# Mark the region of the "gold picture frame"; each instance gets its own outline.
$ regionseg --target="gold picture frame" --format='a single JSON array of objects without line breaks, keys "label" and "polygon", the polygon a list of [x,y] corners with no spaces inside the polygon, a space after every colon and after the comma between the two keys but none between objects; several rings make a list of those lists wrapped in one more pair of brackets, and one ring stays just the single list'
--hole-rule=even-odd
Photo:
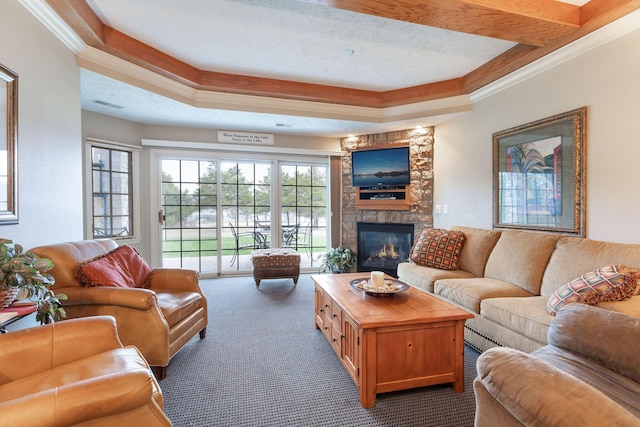
[{"label": "gold picture frame", "polygon": [[520,229],[560,233],[574,236],[585,237],[586,143],[586,120],[587,106],[499,132],[493,134],[493,169],[494,229]]},{"label": "gold picture frame", "polygon": [[0,64],[0,115],[6,119],[0,122],[0,225],[18,223],[17,196],[17,140],[18,118],[18,75]]}]

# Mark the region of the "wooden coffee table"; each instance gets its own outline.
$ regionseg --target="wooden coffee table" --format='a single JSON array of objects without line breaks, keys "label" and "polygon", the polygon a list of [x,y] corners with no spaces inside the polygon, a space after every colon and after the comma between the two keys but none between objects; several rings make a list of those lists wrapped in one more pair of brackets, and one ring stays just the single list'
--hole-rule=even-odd
[{"label": "wooden coffee table", "polygon": [[454,392],[464,392],[464,350],[463,331],[465,320],[474,315],[428,293],[412,287],[403,292],[384,297],[371,296],[350,286],[349,282],[355,279],[367,278],[369,273],[312,275],[315,286],[315,324],[324,334],[358,388],[361,406],[366,408],[375,407],[376,394],[444,383],[453,383]]}]

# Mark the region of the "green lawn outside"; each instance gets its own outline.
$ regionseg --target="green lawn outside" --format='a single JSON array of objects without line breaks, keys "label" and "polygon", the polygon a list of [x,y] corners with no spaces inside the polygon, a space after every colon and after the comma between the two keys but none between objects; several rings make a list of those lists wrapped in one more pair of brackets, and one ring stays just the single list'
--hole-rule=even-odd
[{"label": "green lawn outside", "polygon": [[[215,256],[217,249],[217,242],[214,237],[206,238],[199,238],[198,230],[193,230],[183,229],[182,240],[178,238],[171,239],[166,237],[162,245],[164,258],[177,258],[191,252],[194,256],[204,255],[211,256]],[[222,233],[222,255],[233,255],[235,248],[235,241],[231,233]],[[326,245],[326,236],[324,230],[318,230],[314,235],[313,239],[314,245],[313,252],[323,252]],[[251,245],[254,239],[250,236],[242,236],[240,239],[240,245],[246,244]],[[239,250],[240,255],[247,255],[251,253],[252,248]]]}]

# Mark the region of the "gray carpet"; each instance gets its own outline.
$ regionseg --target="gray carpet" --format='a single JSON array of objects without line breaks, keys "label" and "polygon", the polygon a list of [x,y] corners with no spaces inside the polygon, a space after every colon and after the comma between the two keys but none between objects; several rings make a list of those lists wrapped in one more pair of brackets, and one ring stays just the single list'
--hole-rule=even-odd
[{"label": "gray carpet", "polygon": [[360,406],[357,389],[322,333],[314,325],[314,300],[313,283],[308,275],[303,275],[294,289],[291,280],[264,280],[258,291],[251,277],[202,280],[202,286],[209,303],[209,325],[206,340],[192,339],[170,362],[167,378],[161,382],[165,400],[165,411],[175,426],[448,426],[472,426],[475,406],[472,384],[478,352],[465,346],[465,393],[455,394],[452,385],[435,386],[378,395],[375,408],[365,409]]}]

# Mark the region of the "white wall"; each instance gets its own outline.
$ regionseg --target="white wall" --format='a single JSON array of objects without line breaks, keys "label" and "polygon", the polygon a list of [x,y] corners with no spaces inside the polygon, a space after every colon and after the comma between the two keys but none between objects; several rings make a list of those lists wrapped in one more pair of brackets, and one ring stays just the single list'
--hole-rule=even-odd
[{"label": "white wall", "polygon": [[73,53],[32,16],[18,1],[3,1],[0,16],[0,38],[3,42],[0,51],[0,63],[18,74],[18,161],[18,203],[19,225],[0,225],[0,237],[11,239],[27,248],[42,244],[79,239],[83,238],[81,141],[80,86],[79,72]]},{"label": "white wall", "polygon": [[588,107],[587,117],[586,232],[589,238],[619,242],[640,243],[640,196],[640,140],[640,30],[636,30],[503,91],[475,104],[472,112],[435,127],[434,168],[435,181],[434,204],[448,204],[449,215],[434,215],[435,226],[445,228],[454,225],[464,225],[491,228],[493,223],[492,156],[492,133],[584,106]]}]

